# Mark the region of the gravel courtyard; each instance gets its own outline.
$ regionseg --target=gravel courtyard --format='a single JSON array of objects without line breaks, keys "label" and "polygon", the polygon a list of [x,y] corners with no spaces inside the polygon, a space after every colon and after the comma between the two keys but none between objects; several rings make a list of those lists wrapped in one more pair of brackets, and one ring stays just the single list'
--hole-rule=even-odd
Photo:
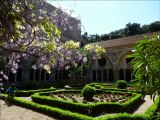
[{"label": "gravel courtyard", "polygon": [[57,120],[59,119],[55,119],[46,115],[40,113],[24,108],[10,104],[6,104],[3,100],[0,99],[0,120]]}]

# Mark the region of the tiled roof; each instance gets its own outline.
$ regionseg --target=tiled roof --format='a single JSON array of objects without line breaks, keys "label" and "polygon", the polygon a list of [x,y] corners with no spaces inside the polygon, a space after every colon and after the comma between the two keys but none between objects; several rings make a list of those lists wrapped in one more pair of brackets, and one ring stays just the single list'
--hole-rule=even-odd
[{"label": "tiled roof", "polygon": [[[111,40],[104,41],[100,42],[92,43],[93,44],[97,44],[105,48],[116,47],[129,45],[133,45],[136,41],[144,39],[143,34],[141,34],[139,35],[131,36],[127,37],[119,38]],[[152,34],[154,33],[148,33],[145,35],[150,36],[154,35]],[[160,35],[160,31],[158,32],[154,32],[157,33],[159,35]]]}]

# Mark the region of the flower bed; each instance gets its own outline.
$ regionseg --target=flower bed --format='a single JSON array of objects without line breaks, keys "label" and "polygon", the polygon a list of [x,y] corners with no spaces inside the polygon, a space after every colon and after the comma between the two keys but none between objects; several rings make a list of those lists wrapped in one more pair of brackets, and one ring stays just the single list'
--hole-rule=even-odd
[{"label": "flower bed", "polygon": [[134,96],[135,96],[135,94],[131,94],[125,93],[126,94],[111,93],[104,93],[106,92],[103,93],[94,95],[93,99],[91,101],[87,101],[83,99],[83,96],[79,93],[57,93],[53,94],[53,93],[49,95],[50,97],[62,100],[65,100],[75,102],[86,103],[90,103],[95,102],[93,103],[102,102],[112,102],[121,103],[125,102]]},{"label": "flower bed", "polygon": [[[84,101],[82,97],[79,93],[81,92],[79,91],[71,91],[67,90],[69,91],[56,91],[51,93],[47,92],[39,93],[32,95],[32,99],[33,101],[38,103],[47,105],[60,108],[62,109],[69,110],[73,112],[76,112],[92,116],[102,115],[100,114],[105,113],[112,113],[127,112],[132,106],[133,105],[140,101],[141,101],[141,94],[132,93],[116,92],[102,91],[96,92],[96,94],[93,99],[93,101]],[[125,98],[115,100],[119,95],[119,97],[125,96],[123,97]],[[110,98],[114,100],[112,100],[108,99]],[[103,99],[100,98],[104,97],[103,98]],[[107,99],[108,101],[105,100]],[[114,97],[115,99],[113,99]],[[45,96],[46,95],[48,96]]]}]

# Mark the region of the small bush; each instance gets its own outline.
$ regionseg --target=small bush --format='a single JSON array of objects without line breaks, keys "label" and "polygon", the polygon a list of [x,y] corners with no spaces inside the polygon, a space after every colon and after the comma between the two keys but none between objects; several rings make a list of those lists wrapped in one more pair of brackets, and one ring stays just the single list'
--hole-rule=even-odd
[{"label": "small bush", "polygon": [[126,89],[127,87],[127,82],[123,80],[118,80],[116,84],[117,86],[117,88],[122,89]]},{"label": "small bush", "polygon": [[95,94],[95,89],[92,87],[88,85],[86,85],[81,91],[81,93],[83,96],[85,100],[91,100]]},{"label": "small bush", "polygon": [[30,80],[28,81],[27,82],[25,86],[27,91],[28,90],[34,90],[38,89],[38,85],[36,81]]}]

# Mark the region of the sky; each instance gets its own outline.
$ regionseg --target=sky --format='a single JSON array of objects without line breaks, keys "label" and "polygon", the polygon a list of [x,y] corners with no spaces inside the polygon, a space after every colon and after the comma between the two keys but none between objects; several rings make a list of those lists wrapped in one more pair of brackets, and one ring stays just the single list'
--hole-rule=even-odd
[{"label": "sky", "polygon": [[73,15],[74,17],[78,17],[81,21],[83,27],[81,28],[82,34],[86,32],[89,34],[97,34],[101,35],[102,34],[106,34],[119,29],[124,28],[127,23],[137,23],[141,24],[141,26],[145,24],[149,24],[156,21],[160,21],[160,1],[158,0],[139,0],[141,1],[135,0],[133,1],[121,0],[75,0],[46,0],[51,4],[56,5],[58,4],[66,8],[74,11]]}]

